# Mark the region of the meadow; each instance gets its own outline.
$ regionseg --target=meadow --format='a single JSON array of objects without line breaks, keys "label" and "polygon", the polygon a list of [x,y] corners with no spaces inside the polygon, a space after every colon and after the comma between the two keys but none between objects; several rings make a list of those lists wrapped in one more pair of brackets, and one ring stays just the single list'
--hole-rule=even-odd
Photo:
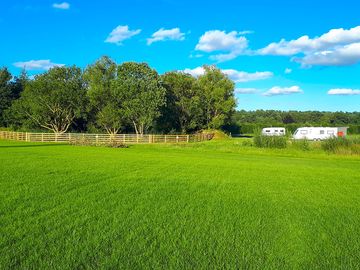
[{"label": "meadow", "polygon": [[360,269],[360,157],[356,155],[332,155],[320,150],[304,151],[297,149],[262,149],[246,146],[240,138],[225,141],[170,145],[137,145],[119,149],[99,147],[0,141],[0,269],[246,269]]}]

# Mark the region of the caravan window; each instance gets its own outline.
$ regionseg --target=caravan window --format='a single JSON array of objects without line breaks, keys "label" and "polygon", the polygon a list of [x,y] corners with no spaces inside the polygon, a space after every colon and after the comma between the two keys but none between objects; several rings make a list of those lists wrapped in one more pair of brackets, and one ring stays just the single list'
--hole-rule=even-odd
[{"label": "caravan window", "polygon": [[281,133],[284,133],[284,130],[280,130]]},{"label": "caravan window", "polygon": [[320,130],[320,134],[325,134],[325,131],[324,130]]},{"label": "caravan window", "polygon": [[269,130],[265,130],[265,132],[269,133],[271,131]]},{"label": "caravan window", "polygon": [[308,131],[306,130],[302,130],[299,132],[303,135],[308,134]]},{"label": "caravan window", "polygon": [[275,130],[275,132],[278,132],[278,130]]},{"label": "caravan window", "polygon": [[326,132],[328,133],[326,134],[333,135],[334,135],[334,131],[330,130]]}]

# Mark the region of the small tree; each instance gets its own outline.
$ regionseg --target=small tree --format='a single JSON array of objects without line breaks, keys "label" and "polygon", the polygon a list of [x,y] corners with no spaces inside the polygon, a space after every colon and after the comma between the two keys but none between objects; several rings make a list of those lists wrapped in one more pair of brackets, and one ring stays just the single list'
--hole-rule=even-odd
[{"label": "small tree", "polygon": [[145,63],[139,63],[130,62],[122,64],[118,68],[118,77],[113,86],[114,91],[121,93],[122,106],[127,118],[133,125],[136,134],[143,134],[149,128],[150,128],[156,118],[160,116],[160,108],[165,102],[165,90],[161,83],[159,76],[156,71],[152,69]]},{"label": "small tree", "polygon": [[74,121],[74,119],[82,117],[84,112],[86,101],[86,89],[83,81],[81,69],[74,66],[72,67],[56,67],[43,74],[36,76],[34,80],[28,82],[20,98],[14,106],[19,113],[29,118],[38,126],[52,131],[55,133],[65,133]]},{"label": "small tree", "polygon": [[197,81],[197,85],[202,93],[202,99],[204,111],[205,124],[207,128],[219,128],[229,122],[233,113],[235,109],[236,102],[234,96],[234,82],[231,80],[217,68],[214,66],[204,66],[205,74],[199,77]]}]

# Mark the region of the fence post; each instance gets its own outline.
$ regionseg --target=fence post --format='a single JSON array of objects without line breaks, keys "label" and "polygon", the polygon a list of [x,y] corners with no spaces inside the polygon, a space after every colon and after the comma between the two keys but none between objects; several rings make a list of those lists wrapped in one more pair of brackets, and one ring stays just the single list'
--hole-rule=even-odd
[{"label": "fence post", "polygon": [[165,135],[165,143],[167,143],[167,135]]},{"label": "fence post", "polygon": [[149,143],[152,143],[152,139],[151,136],[153,135],[149,135]]},{"label": "fence post", "polygon": [[187,143],[189,143],[189,135],[187,135]]},{"label": "fence post", "polygon": [[179,141],[179,136],[177,134],[176,139],[177,144]]}]

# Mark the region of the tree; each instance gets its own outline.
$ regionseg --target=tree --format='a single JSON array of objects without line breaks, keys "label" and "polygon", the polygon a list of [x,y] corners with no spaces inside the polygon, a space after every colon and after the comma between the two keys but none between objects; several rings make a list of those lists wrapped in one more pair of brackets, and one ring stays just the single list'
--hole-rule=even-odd
[{"label": "tree", "polygon": [[9,72],[7,68],[1,68],[0,71],[0,125],[4,125],[4,114],[5,110],[9,108],[11,104],[13,99],[12,94],[12,89],[11,84],[12,76],[10,72]]},{"label": "tree", "polygon": [[234,82],[231,80],[217,68],[214,66],[204,66],[205,74],[199,77],[197,81],[197,85],[202,93],[202,99],[204,110],[204,116],[205,124],[207,128],[213,128],[217,129],[226,124],[230,121],[232,115],[235,109],[236,102],[234,96]]},{"label": "tree", "polygon": [[88,95],[90,103],[90,108],[91,114],[94,114],[96,124],[106,130],[107,133],[116,135],[123,126],[125,121],[125,114],[122,108],[122,96],[121,89],[116,88],[114,83],[117,77],[117,66],[108,56],[104,56],[86,69],[84,76],[88,85]]},{"label": "tree", "polygon": [[55,67],[43,74],[36,76],[34,80],[28,82],[25,89],[22,93],[20,98],[15,102],[14,107],[18,113],[30,118],[37,126],[53,131],[55,133],[65,133],[76,118],[82,117],[85,111],[86,97],[86,90],[82,74],[81,69],[74,66],[72,67]]},{"label": "tree", "polygon": [[202,114],[201,104],[200,102],[201,96],[199,92],[199,88],[195,87],[196,83],[196,79],[190,75],[180,72],[168,72],[162,76],[163,83],[167,93],[166,115],[162,116],[170,119],[168,120],[173,121],[171,125],[177,125],[182,133],[184,133],[201,128]]},{"label": "tree", "polygon": [[118,76],[116,81],[114,84],[114,91],[121,93],[122,104],[126,117],[133,125],[136,134],[143,134],[147,129],[151,127],[155,119],[160,116],[160,109],[165,103],[165,89],[162,85],[159,76],[156,71],[152,69],[145,63],[139,63],[129,62],[123,64],[118,67]]}]

